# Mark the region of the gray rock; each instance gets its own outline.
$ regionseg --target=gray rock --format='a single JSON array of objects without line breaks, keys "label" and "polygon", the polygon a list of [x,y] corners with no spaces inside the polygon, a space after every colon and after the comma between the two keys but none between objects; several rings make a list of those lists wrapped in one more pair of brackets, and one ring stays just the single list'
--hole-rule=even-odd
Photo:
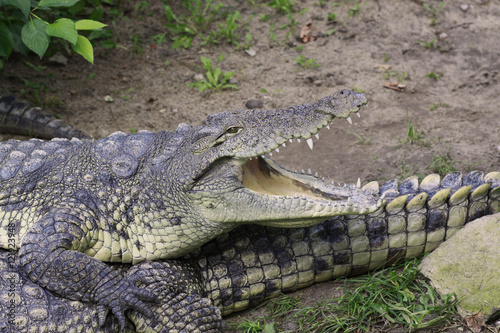
[{"label": "gray rock", "polygon": [[58,66],[66,66],[68,61],[68,60],[65,56],[60,53],[57,53],[55,54],[49,58],[48,59],[48,63],[49,65]]},{"label": "gray rock", "polygon": [[486,321],[500,314],[500,242],[500,213],[493,215],[485,216],[470,223],[441,245],[433,252],[423,260],[419,268],[424,276],[430,279],[431,283],[440,294],[456,293],[458,302],[457,308],[460,315],[465,318],[469,317],[481,311]]},{"label": "gray rock", "polygon": [[257,100],[253,99],[252,100],[248,100],[245,104],[245,107],[248,109],[262,109],[263,107],[263,103],[261,100]]}]

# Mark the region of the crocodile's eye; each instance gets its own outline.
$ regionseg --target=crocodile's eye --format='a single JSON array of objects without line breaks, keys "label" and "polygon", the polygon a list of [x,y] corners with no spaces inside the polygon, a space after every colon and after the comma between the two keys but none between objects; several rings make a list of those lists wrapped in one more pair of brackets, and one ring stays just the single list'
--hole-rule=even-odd
[{"label": "crocodile's eye", "polygon": [[236,134],[240,132],[241,132],[242,128],[243,127],[239,127],[233,126],[235,127],[231,127],[226,130],[226,133],[231,134]]}]

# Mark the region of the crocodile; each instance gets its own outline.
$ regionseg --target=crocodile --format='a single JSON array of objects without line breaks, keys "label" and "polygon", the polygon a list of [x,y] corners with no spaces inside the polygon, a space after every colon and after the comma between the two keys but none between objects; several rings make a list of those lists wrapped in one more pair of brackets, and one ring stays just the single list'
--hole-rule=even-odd
[{"label": "crocodile", "polygon": [[[222,317],[258,304],[275,296],[339,277],[358,275],[398,261],[417,257],[434,249],[468,223],[482,216],[500,212],[500,172],[483,173],[476,171],[463,176],[457,171],[442,177],[434,174],[428,175],[419,183],[416,177],[410,177],[399,184],[396,179],[379,186],[378,182],[367,183],[362,190],[385,197],[386,203],[371,214],[333,217],[317,225],[288,229],[257,225],[245,225],[221,235],[188,254],[176,259],[142,262],[136,265],[111,264],[112,269],[141,283],[162,300],[151,307],[154,314],[152,319],[135,310],[127,311],[126,332],[219,332],[223,330]],[[21,269],[17,263],[9,270],[8,252],[3,250],[0,254],[0,286],[4,293],[1,298],[0,326],[16,332],[29,331],[55,331],[116,332],[120,329],[115,317],[108,316],[104,325],[99,325],[97,319],[101,313],[98,303],[71,301],[42,288],[20,274]],[[15,305],[10,305],[6,293],[10,289],[15,296]],[[16,319],[9,325],[9,315]]]},{"label": "crocodile", "polygon": [[89,136],[67,124],[62,120],[47,112],[43,112],[40,108],[34,107],[27,102],[21,101],[12,95],[3,96],[0,90],[0,133],[7,134],[20,135],[45,139],[62,138],[70,138],[90,139]]},{"label": "crocodile", "polygon": [[[4,269],[8,277],[8,306],[14,307],[24,302],[27,306],[25,315],[17,317],[19,322],[45,316],[52,310],[58,316],[64,307],[52,306],[53,296],[72,302],[93,303],[97,310],[93,323],[99,327],[106,327],[110,319],[123,331],[127,324],[126,312],[136,312],[154,324],[158,318],[153,311],[158,304],[171,304],[169,308],[185,310],[186,302],[214,316],[203,298],[191,297],[202,293],[196,282],[175,288],[166,283],[167,289],[181,295],[174,296],[143,286],[151,278],[138,271],[130,275],[113,268],[119,264],[137,266],[144,262],[171,260],[185,256],[216,237],[244,224],[253,224],[284,228],[305,227],[318,224],[334,216],[368,214],[377,210],[384,203],[376,194],[358,187],[339,187],[327,184],[316,177],[292,173],[262,156],[277,149],[288,140],[305,138],[312,150],[312,137],[336,118],[349,118],[368,102],[365,94],[344,90],[315,102],[277,110],[247,110],[227,111],[209,116],[202,126],[179,125],[175,132],[162,131],[155,133],[144,131],[130,135],[119,132],[98,140],[56,139],[45,141],[34,139],[25,141],[11,140],[0,143],[0,247],[7,251]],[[194,282],[195,268],[190,269],[171,263],[168,276],[181,275]],[[23,109],[11,105],[15,101],[6,97],[0,104],[5,109]],[[21,290],[30,299],[25,301],[15,290]],[[63,316],[61,320],[72,321],[71,316]],[[40,304],[40,296],[49,303]],[[28,325],[29,331],[40,325]],[[88,330],[92,326],[87,323],[83,327]]]}]

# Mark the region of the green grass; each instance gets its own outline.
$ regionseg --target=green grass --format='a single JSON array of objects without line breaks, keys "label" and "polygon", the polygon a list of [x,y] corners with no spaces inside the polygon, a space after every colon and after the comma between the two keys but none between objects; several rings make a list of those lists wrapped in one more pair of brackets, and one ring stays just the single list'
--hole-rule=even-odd
[{"label": "green grass", "polygon": [[353,143],[356,144],[366,145],[371,143],[372,137],[364,137],[349,130],[347,130],[347,132],[355,136],[358,140]]},{"label": "green grass", "polygon": [[298,64],[302,67],[306,69],[312,68],[315,67],[319,67],[322,65],[319,63],[317,63],[316,59],[308,58],[307,58],[303,55],[298,56],[300,57],[295,57],[293,58],[296,62]]},{"label": "green grass", "polygon": [[404,79],[408,77],[408,73],[407,72],[399,73],[399,72],[395,70],[389,71],[390,70],[385,70],[385,71],[382,75],[382,76],[385,80],[389,80],[392,78],[396,78],[398,83],[402,83],[404,80]]},{"label": "green grass", "polygon": [[455,295],[444,295],[441,299],[434,288],[418,276],[418,265],[421,260],[412,260],[402,264],[382,269],[360,277],[341,279],[344,283],[343,287],[338,288],[342,295],[336,299],[322,299],[309,306],[302,306],[300,297],[293,297],[285,295],[270,301],[267,306],[269,315],[251,320],[247,319],[240,323],[229,324],[234,328],[244,332],[283,332],[284,327],[295,327],[297,332],[365,332],[377,328],[385,328],[400,327],[406,332],[410,332],[420,329],[441,326],[448,324],[456,312],[455,303],[456,299]]},{"label": "green grass", "polygon": [[451,158],[449,154],[444,154],[440,153],[438,156],[434,155],[432,159],[432,163],[429,165],[428,169],[432,172],[434,172],[442,176],[452,172],[457,171],[457,170],[454,165],[455,161]]},{"label": "green grass", "polygon": [[431,111],[435,111],[437,108],[444,107],[450,107],[450,105],[446,103],[440,102],[436,102],[438,103],[434,103],[430,106],[429,110]]},{"label": "green grass", "polygon": [[429,145],[425,140],[426,135],[425,134],[422,130],[419,130],[417,126],[413,124],[411,120],[408,116],[408,114],[407,113],[406,118],[407,132],[406,139],[400,139],[400,142],[404,144],[407,143],[413,144],[417,144],[421,147],[425,146],[426,147],[430,146]]},{"label": "green grass", "polygon": [[[224,16],[223,4],[220,2],[214,3],[214,0],[193,0],[195,1],[181,0],[181,6],[189,13],[185,15],[176,14],[169,5],[162,4],[166,15],[167,21],[166,27],[169,32],[171,32],[173,41],[172,48],[190,48],[195,37],[207,33],[211,27],[212,23],[216,20]],[[210,38],[210,34],[206,37],[206,38]]]}]

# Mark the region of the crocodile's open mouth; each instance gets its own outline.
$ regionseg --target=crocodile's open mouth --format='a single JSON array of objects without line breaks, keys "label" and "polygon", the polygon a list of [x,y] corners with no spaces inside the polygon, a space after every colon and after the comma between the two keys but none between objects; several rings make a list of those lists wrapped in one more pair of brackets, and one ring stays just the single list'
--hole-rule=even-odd
[{"label": "crocodile's open mouth", "polygon": [[262,194],[287,197],[304,197],[325,200],[339,201],[348,199],[347,195],[341,195],[329,192],[327,186],[320,186],[323,182],[315,177],[291,172],[279,166],[270,159],[263,157],[259,157],[247,161],[242,168],[242,177],[240,180],[244,187],[255,192]]}]

